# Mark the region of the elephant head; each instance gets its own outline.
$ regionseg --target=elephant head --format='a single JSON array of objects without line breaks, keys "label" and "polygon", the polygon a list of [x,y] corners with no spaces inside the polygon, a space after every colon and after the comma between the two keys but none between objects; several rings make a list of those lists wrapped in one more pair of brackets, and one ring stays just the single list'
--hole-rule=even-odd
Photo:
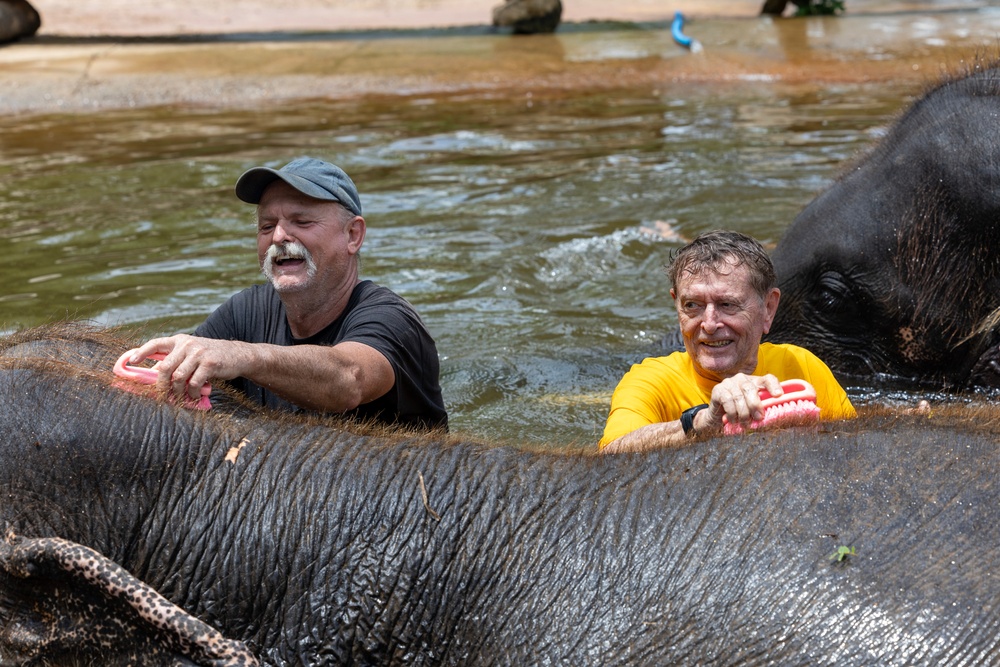
[{"label": "elephant head", "polygon": [[870,152],[848,167],[835,183],[808,205],[796,218],[772,254],[783,297],[768,339],[777,342],[793,342],[813,350],[844,380],[879,383],[899,381],[950,390],[1000,387],[1000,260],[1000,68],[977,66],[969,74],[943,82],[913,104]]}]

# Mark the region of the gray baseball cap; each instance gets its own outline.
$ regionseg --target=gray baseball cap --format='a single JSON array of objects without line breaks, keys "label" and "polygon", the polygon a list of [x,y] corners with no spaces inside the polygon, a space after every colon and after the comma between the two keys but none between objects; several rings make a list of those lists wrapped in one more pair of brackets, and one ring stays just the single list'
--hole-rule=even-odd
[{"label": "gray baseball cap", "polygon": [[300,192],[313,198],[338,202],[356,215],[362,215],[360,198],[355,185],[348,175],[340,168],[330,163],[311,157],[299,157],[277,170],[267,167],[255,167],[242,174],[236,183],[235,191],[238,198],[247,203],[258,204],[266,188],[276,180],[281,179]]}]

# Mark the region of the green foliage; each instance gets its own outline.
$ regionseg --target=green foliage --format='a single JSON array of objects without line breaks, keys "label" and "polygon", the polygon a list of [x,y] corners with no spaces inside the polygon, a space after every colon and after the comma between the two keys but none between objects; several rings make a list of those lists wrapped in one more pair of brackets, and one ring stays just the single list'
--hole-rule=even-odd
[{"label": "green foliage", "polygon": [[838,547],[836,551],[829,556],[830,559],[839,562],[843,561],[849,557],[857,554],[854,546],[842,546],[844,545]]},{"label": "green foliage", "polygon": [[807,3],[796,3],[797,7],[795,14],[798,17],[807,16],[830,15],[836,15],[845,11],[844,0],[811,0]]}]

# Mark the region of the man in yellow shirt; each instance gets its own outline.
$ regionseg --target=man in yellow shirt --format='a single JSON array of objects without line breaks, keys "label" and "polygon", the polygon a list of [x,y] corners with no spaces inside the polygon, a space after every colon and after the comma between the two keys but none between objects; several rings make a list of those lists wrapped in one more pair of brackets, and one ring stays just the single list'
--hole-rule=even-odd
[{"label": "man in yellow shirt", "polygon": [[639,451],[680,444],[696,433],[721,432],[724,416],[732,423],[746,424],[764,417],[758,389],[765,388],[775,397],[783,393],[779,382],[791,379],[803,379],[815,387],[822,419],[848,419],[856,416],[855,409],[828,367],[809,351],[793,345],[761,343],[762,336],[768,332],[778,307],[780,292],[771,260],[758,241],[738,232],[714,231],[701,235],[677,253],[667,270],[686,351],[663,357],[649,358],[631,368],[620,381],[612,397],[611,408],[599,447],[605,452]]}]

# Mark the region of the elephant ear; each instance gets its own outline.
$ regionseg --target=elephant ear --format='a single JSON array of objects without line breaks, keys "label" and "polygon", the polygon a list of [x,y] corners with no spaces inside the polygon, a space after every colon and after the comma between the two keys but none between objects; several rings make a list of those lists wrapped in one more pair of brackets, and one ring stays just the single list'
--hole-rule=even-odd
[{"label": "elephant ear", "polygon": [[164,598],[159,593],[98,552],[81,544],[57,538],[26,539],[10,535],[0,542],[0,652],[5,662],[41,664],[157,665],[216,666],[258,665],[257,660],[241,642],[230,640]]}]

